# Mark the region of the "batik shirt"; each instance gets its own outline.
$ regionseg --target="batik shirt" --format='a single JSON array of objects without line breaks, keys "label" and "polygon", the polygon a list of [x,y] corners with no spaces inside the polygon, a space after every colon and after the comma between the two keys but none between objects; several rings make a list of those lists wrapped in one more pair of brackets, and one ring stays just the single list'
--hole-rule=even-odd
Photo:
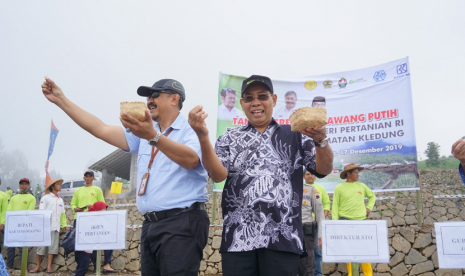
[{"label": "batik shirt", "polygon": [[313,140],[297,132],[292,132],[289,125],[279,125],[273,120],[262,134],[250,124],[243,127],[228,129],[217,141],[215,150],[221,162],[228,172],[222,196],[223,228],[222,242],[220,252],[240,252],[264,248],[301,254],[303,250],[302,237],[302,224],[301,209],[303,189],[303,173],[302,166],[305,165],[310,172],[318,177],[324,177],[315,171],[315,152]]}]

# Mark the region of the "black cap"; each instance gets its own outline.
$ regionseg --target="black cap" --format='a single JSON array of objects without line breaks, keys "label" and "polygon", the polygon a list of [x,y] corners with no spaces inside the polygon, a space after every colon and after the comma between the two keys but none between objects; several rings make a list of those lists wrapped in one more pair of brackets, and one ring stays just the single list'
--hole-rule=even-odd
[{"label": "black cap", "polygon": [[87,174],[91,174],[92,177],[94,177],[94,172],[91,170],[87,170],[84,174],[85,177]]},{"label": "black cap", "polygon": [[171,79],[163,79],[153,83],[155,84],[151,87],[145,86],[140,86],[137,91],[138,95],[146,97],[149,97],[152,93],[154,91],[158,91],[171,90],[175,92],[180,95],[182,101],[183,103],[186,97],[185,92],[183,85],[178,81]]},{"label": "black cap", "polygon": [[273,93],[273,87],[271,79],[267,77],[258,75],[253,75],[248,78],[244,80],[242,84],[241,95],[242,96],[245,90],[251,86],[260,84],[266,86],[270,91],[272,95]]}]

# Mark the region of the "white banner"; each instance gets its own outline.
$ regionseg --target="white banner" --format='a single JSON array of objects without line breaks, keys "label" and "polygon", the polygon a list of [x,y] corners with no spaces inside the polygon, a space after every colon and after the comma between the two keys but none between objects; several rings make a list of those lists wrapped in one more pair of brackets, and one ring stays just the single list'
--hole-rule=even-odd
[{"label": "white banner", "polygon": [[389,248],[387,234],[387,222],[384,220],[324,220],[322,223],[322,236],[323,246],[322,253],[324,262],[343,262],[366,263],[389,263]]},{"label": "white banner", "polygon": [[76,239],[75,250],[100,250],[125,249],[126,243],[126,210],[118,210],[114,211],[84,212],[79,212],[77,215],[76,228]]},{"label": "white banner", "polygon": [[438,223],[435,223],[436,239],[437,249],[439,264],[439,268],[444,269],[460,269],[465,268],[465,222],[442,222]]},{"label": "white banner", "polygon": [[4,245],[10,247],[26,247],[47,246],[51,245],[50,221],[51,215],[51,210],[28,210],[24,211],[6,211],[5,228]]},{"label": "white banner", "polygon": [[[332,193],[336,185],[344,181],[339,176],[345,165],[352,163],[365,168],[360,174],[359,182],[366,184],[372,191],[411,190],[419,190],[419,182],[417,172],[417,153],[411,92],[410,69],[408,57],[363,69],[285,80],[273,79],[274,92],[277,96],[277,103],[273,110],[273,118],[280,124],[290,124],[289,115],[300,107],[325,107],[327,111],[327,121],[326,130],[329,142],[334,153],[333,172],[324,178],[316,179],[316,183],[324,186],[328,193]],[[227,128],[244,126],[248,123],[240,104],[242,82],[246,77],[221,73],[218,94],[218,108],[217,137],[223,134]],[[222,192],[223,184],[215,184],[214,190]]]}]

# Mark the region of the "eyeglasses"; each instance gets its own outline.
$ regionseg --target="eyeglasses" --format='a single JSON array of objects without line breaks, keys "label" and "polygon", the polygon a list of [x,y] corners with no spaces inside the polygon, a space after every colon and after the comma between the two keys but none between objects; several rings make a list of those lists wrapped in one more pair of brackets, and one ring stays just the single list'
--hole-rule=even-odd
[{"label": "eyeglasses", "polygon": [[154,91],[151,95],[147,97],[147,101],[151,98],[153,98],[154,99],[159,97],[160,93],[171,94],[171,95],[174,94],[175,94],[175,93],[167,91]]},{"label": "eyeglasses", "polygon": [[[271,95],[269,94],[259,94],[257,97],[258,100],[262,102],[264,102],[268,100]],[[252,96],[247,96],[242,98],[244,103],[249,103],[253,101],[254,101],[255,98]]]}]

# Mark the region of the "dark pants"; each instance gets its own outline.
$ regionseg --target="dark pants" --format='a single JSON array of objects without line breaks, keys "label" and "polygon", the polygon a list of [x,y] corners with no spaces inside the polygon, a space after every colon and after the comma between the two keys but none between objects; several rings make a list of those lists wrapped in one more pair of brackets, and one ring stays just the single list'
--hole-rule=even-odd
[{"label": "dark pants", "polygon": [[[104,250],[104,267],[107,264],[111,264],[111,261],[113,250]],[[91,255],[91,260],[94,266],[94,269],[96,269],[97,265],[96,266],[97,250],[94,250]]]},{"label": "dark pants", "polygon": [[83,276],[87,273],[89,266],[89,262],[91,255],[90,253],[87,253],[83,251],[75,251],[75,258],[77,265],[76,272],[75,276]]},{"label": "dark pants", "polygon": [[314,243],[315,243],[314,250],[315,267],[314,272],[314,276],[323,276],[322,271],[322,251],[320,247],[318,245],[318,228],[316,228],[316,232],[317,231],[314,235],[315,240]]},{"label": "dark pants", "polygon": [[314,252],[315,242],[315,238],[314,234],[304,234],[304,240],[306,249],[308,256],[301,258],[298,266],[299,276],[313,276],[314,274],[315,263]]},{"label": "dark pants", "polygon": [[209,227],[210,222],[206,211],[202,210],[195,210],[181,213],[175,216],[166,218],[156,222],[152,222],[145,220],[142,228],[140,249],[141,253],[141,271],[142,275],[147,276],[151,275],[158,276],[184,276],[188,275],[197,276],[203,255],[203,250],[207,244]]},{"label": "dark pants", "polygon": [[[7,250],[7,267],[12,268],[14,267],[15,253],[16,247],[8,247]],[[22,255],[22,247],[19,247],[20,259]]]},{"label": "dark pants", "polygon": [[268,249],[257,249],[252,251],[240,252],[232,252],[222,253],[222,261],[223,275],[226,276],[296,276],[300,255],[293,253],[280,251],[276,251]]}]

